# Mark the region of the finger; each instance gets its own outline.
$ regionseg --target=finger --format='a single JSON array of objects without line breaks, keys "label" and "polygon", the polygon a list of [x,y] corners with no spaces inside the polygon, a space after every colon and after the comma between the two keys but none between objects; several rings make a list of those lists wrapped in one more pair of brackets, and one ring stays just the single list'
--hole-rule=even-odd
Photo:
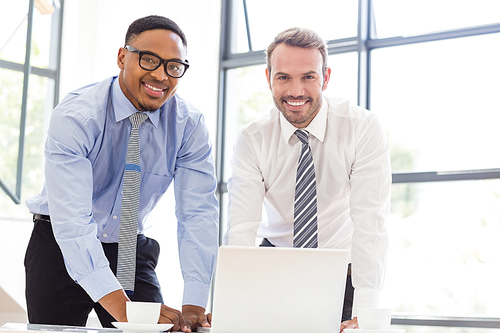
[{"label": "finger", "polygon": [[209,313],[207,315],[207,319],[210,326],[212,322],[212,315],[213,314]]},{"label": "finger", "polygon": [[210,325],[207,319],[207,316],[204,314],[200,314],[198,318],[198,320],[201,326],[204,327],[210,327]]},{"label": "finger", "polygon": [[192,322],[188,320],[186,320],[185,325],[185,329],[182,330],[188,333],[193,332],[191,331],[192,323]]},{"label": "finger", "polygon": [[344,329],[353,329],[358,328],[357,323],[355,320],[348,320],[343,322],[342,321],[340,328],[340,333],[343,333],[344,331]]},{"label": "finger", "polygon": [[179,324],[182,331],[189,333],[191,333],[191,323],[188,328],[185,318],[179,311]]},{"label": "finger", "polygon": [[169,323],[173,324],[172,329],[174,331],[178,331],[180,328],[178,317],[174,314],[171,313],[165,316],[162,316],[160,323]]},{"label": "finger", "polygon": [[178,330],[181,328],[180,319],[181,313],[178,311],[174,309],[169,308],[165,306],[162,306],[159,323],[170,323],[174,325],[172,328],[174,330]]}]

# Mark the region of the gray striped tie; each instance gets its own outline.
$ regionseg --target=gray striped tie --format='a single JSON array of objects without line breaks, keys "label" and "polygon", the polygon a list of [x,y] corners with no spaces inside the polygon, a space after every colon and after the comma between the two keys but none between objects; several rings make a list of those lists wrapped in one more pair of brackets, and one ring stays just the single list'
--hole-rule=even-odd
[{"label": "gray striped tie", "polygon": [[302,143],[302,149],[297,169],[295,195],[294,210],[294,228],[293,247],[310,248],[318,248],[317,218],[317,207],[316,184],[314,165],[311,149],[308,143],[308,132],[304,130],[296,130],[295,134]]},{"label": "gray striped tie", "polygon": [[148,118],[148,114],[135,113],[129,117],[132,127],[128,145],[123,185],[119,238],[117,266],[117,278],[123,288],[130,293],[134,292],[136,262],[137,230],[138,222],[140,187],[141,176],[140,159],[140,153],[139,126]]}]

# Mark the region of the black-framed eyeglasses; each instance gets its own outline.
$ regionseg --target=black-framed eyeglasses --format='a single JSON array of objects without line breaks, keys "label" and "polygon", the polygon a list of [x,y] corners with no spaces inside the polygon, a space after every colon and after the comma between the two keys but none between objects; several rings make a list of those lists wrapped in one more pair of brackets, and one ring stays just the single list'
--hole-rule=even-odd
[{"label": "black-framed eyeglasses", "polygon": [[188,61],[184,62],[180,60],[174,59],[167,60],[163,59],[154,53],[147,51],[141,51],[127,44],[124,48],[131,52],[139,54],[139,66],[143,69],[149,71],[153,71],[157,69],[161,64],[164,64],[164,68],[167,75],[173,78],[179,78],[183,76],[189,67]]}]

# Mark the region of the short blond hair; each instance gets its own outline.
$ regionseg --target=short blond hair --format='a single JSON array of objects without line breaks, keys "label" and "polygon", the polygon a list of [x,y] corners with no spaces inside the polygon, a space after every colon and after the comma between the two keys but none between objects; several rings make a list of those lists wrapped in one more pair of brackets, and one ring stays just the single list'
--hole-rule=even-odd
[{"label": "short blond hair", "polygon": [[325,74],[327,66],[328,53],[325,41],[316,33],[310,29],[294,27],[286,30],[278,34],[274,39],[265,52],[268,72],[271,74],[271,65],[270,61],[272,53],[279,44],[284,43],[289,46],[302,47],[300,48],[318,49],[320,52],[323,59],[323,75]]}]

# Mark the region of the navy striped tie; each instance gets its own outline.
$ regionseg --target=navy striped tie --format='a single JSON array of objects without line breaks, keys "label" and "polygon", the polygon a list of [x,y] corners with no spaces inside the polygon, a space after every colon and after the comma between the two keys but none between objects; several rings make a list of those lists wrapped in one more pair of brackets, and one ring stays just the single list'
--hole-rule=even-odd
[{"label": "navy striped tie", "polygon": [[135,113],[129,117],[132,127],[128,145],[123,185],[119,238],[117,265],[117,278],[125,291],[132,295],[135,283],[136,257],[137,236],[141,172],[140,163],[140,153],[139,126],[148,118],[148,114]]},{"label": "navy striped tie", "polygon": [[311,149],[308,140],[308,132],[304,130],[296,130],[295,134],[302,144],[301,153],[297,169],[295,194],[294,209],[294,228],[293,247],[308,248],[318,248],[317,216],[317,207],[316,184],[314,165]]}]

